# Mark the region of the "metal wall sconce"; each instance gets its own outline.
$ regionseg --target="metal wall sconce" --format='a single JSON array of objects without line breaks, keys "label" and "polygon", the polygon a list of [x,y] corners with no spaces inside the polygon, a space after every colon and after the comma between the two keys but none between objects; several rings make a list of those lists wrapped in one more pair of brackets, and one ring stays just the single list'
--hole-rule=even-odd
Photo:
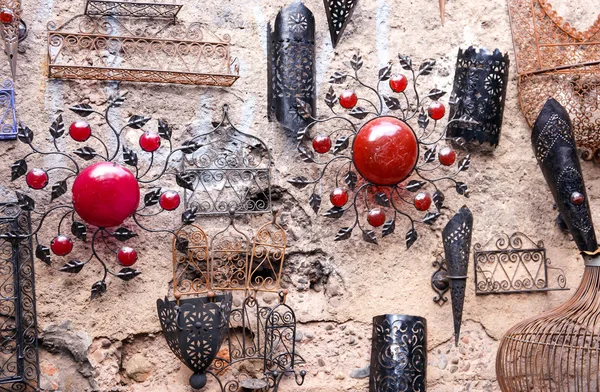
[{"label": "metal wall sconce", "polygon": [[[509,236],[505,234],[496,235],[484,245],[478,243],[474,245],[475,291],[476,295],[523,293],[566,290],[566,275],[562,269],[550,266],[550,260],[547,259],[543,241],[535,242],[523,233],[517,232]],[[551,280],[549,276],[549,271],[556,271],[556,277]],[[550,287],[549,282],[556,281],[556,287]]]},{"label": "metal wall sconce", "polygon": [[334,48],[336,47],[345,29],[351,18],[358,3],[358,0],[324,0],[324,3],[327,16],[331,39]]},{"label": "metal wall sconce", "polygon": [[0,391],[10,391],[35,392],[39,390],[39,376],[38,345],[36,313],[35,280],[33,257],[33,248],[31,238],[31,224],[29,212],[21,210],[16,203],[0,203],[0,251],[2,255],[0,259],[0,300],[2,304],[0,315],[2,322],[2,339],[0,339],[0,350],[2,354],[0,358]]},{"label": "metal wall sconce", "polygon": [[0,33],[5,43],[5,52],[9,58],[10,66],[13,82],[16,78],[17,62],[17,58],[19,50],[19,43],[23,41],[27,36],[27,26],[21,18],[22,12],[21,0],[0,0]]},{"label": "metal wall sconce", "polygon": [[369,392],[385,392],[392,391],[415,392],[422,392],[426,391],[427,347],[427,324],[426,319],[421,317],[396,314],[388,314],[373,317],[373,326],[369,388]]},{"label": "metal wall sconce", "polygon": [[52,22],[48,23],[48,76],[52,78],[105,80],[200,85],[230,87],[239,77],[239,66],[230,54],[230,36],[219,37],[199,22],[186,25],[175,18],[181,6],[175,3],[154,2],[149,4],[133,1],[102,1],[86,0],[86,14],[76,16],[61,25]]},{"label": "metal wall sconce", "polygon": [[464,303],[472,234],[473,218],[471,211],[464,205],[459,211],[448,223],[443,230],[442,235],[444,246],[445,258],[438,260],[432,264],[437,269],[432,276],[431,281],[432,288],[437,294],[433,301],[437,303],[441,306],[448,301],[444,294],[451,289],[451,294],[455,336],[455,344],[458,345],[462,320],[463,308]]},{"label": "metal wall sconce", "polygon": [[315,21],[312,13],[301,1],[297,1],[282,9],[277,16],[272,30],[270,22],[267,28],[268,46],[268,107],[269,121],[277,121],[294,136],[301,129],[305,128],[310,122],[297,113],[297,99],[310,105],[312,115],[316,115]]},{"label": "metal wall sconce", "polygon": [[467,116],[473,119],[474,123],[455,123],[449,124],[447,132],[448,137],[457,138],[473,147],[481,147],[485,142],[487,149],[494,149],[498,145],[501,132],[510,65],[508,54],[504,55],[497,49],[490,53],[486,48],[477,49],[470,47],[466,50],[459,49],[456,66],[452,97],[455,102],[451,105],[450,116]]},{"label": "metal wall sconce", "polygon": [[14,83],[9,80],[5,80],[0,87],[0,111],[2,116],[0,119],[0,140],[13,140],[17,138],[17,123],[15,101]]}]

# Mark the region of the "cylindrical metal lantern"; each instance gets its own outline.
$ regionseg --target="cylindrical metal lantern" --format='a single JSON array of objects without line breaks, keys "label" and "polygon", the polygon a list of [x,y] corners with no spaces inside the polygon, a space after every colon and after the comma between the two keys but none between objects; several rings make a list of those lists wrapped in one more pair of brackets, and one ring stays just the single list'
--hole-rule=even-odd
[{"label": "cylindrical metal lantern", "polygon": [[459,49],[457,60],[452,97],[455,102],[451,105],[449,118],[455,118],[460,120],[449,124],[447,134],[448,138],[462,139],[469,146],[476,146],[484,150],[492,150],[498,145],[501,132],[509,72],[509,59],[507,54],[503,55],[497,48],[491,54],[485,47],[478,50],[470,46],[466,51]]},{"label": "cylindrical metal lantern", "polygon": [[426,319],[422,317],[396,314],[385,314],[373,318],[373,327],[369,392],[426,392],[427,341],[426,326]]}]

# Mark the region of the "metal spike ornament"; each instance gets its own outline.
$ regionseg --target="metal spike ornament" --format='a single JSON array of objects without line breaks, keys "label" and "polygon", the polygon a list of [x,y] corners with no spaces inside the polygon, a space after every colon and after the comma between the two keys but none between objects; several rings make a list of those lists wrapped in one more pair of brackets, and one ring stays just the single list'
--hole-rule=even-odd
[{"label": "metal spike ornament", "polygon": [[358,3],[358,0],[324,0],[324,4],[327,16],[329,27],[332,43],[334,48],[336,47],[346,27],[349,22]]},{"label": "metal spike ornament", "polygon": [[[446,93],[435,88],[424,94],[418,91],[417,81],[433,72],[436,60],[425,60],[418,68],[414,68],[410,57],[399,55],[400,66],[411,78],[411,93],[407,89],[410,80],[402,73],[393,74],[392,62],[380,69],[376,87],[367,86],[359,77],[358,72],[364,63],[362,57],[356,53],[350,62],[354,73],[336,72],[329,80],[332,85],[347,85],[353,83],[374,97],[374,101],[357,93],[349,85],[338,97],[332,86],[324,99],[332,113],[331,117],[315,118],[312,114],[312,107],[302,100],[297,100],[298,112],[310,123],[297,133],[297,149],[303,161],[318,167],[318,174],[312,179],[302,176],[292,178],[287,181],[298,188],[312,187],[309,204],[317,214],[323,202],[320,189],[331,184],[329,196],[331,207],[324,213],[325,217],[337,219],[353,214],[353,222],[338,231],[335,241],[349,239],[355,228],[359,228],[365,241],[377,244],[378,237],[373,229],[382,227],[381,237],[385,237],[395,231],[398,217],[409,221],[410,227],[405,237],[407,249],[418,239],[415,223],[433,224],[439,216],[445,200],[440,183],[451,183],[458,194],[468,197],[468,186],[454,178],[470,166],[469,154],[459,159],[456,152],[448,146],[437,146],[445,139],[447,125],[460,122],[468,124],[476,123],[468,116],[450,118],[444,127],[438,125],[445,115],[446,107],[439,101]],[[385,92],[381,86],[384,82],[389,85]],[[338,110],[338,104],[348,116]],[[410,210],[424,215],[418,217]]]},{"label": "metal spike ornament", "polygon": [[9,58],[10,67],[13,81],[16,77],[17,59],[19,42],[23,40],[27,34],[27,28],[25,24],[21,19],[22,9],[21,4],[21,0],[0,0],[0,33],[5,43],[5,52]]},{"label": "metal spike ornament", "polygon": [[[132,115],[121,129],[111,121],[111,109],[121,107],[125,101],[125,95],[118,95],[110,98],[104,112],[98,111],[87,104],[75,105],[69,109],[81,118],[66,128],[61,113],[48,128],[53,143],[46,147],[34,145],[34,132],[23,124],[19,124],[18,139],[32,150],[24,157],[11,165],[12,182],[24,176],[31,193],[17,192],[18,205],[22,210],[34,212],[38,217],[35,229],[27,236],[33,238],[37,244],[35,256],[49,265],[51,261],[50,252],[62,257],[70,255],[74,246],[71,236],[89,244],[90,255],[86,258],[73,258],[61,267],[59,271],[77,274],[93,259],[97,260],[103,268],[103,277],[92,286],[92,299],[107,290],[106,280],[109,273],[126,282],[139,275],[140,271],[131,267],[137,262],[137,252],[131,247],[117,245],[138,235],[130,228],[130,223],[148,232],[175,234],[176,229],[150,228],[144,221],[166,212],[178,209],[181,200],[179,192],[154,186],[141,198],[140,187],[146,184],[153,184],[168,175],[174,175],[177,185],[185,189],[193,189],[191,180],[185,174],[170,168],[170,162],[175,157],[193,153],[201,146],[192,138],[175,149],[171,142],[172,129],[165,120],[158,120],[158,132],[144,131],[151,117]],[[105,124],[114,149],[109,146],[85,119],[89,117],[99,117]],[[48,247],[37,239],[43,224],[56,226],[57,234]],[[145,165],[134,149],[125,143],[125,132],[139,132],[139,145]],[[53,158],[61,161],[48,168],[30,167],[32,161],[41,162],[43,158]],[[182,225],[195,221],[196,211],[191,209],[182,213]],[[122,268],[114,273],[108,265],[106,254],[110,254]],[[33,197],[43,196],[41,192],[50,188],[50,192],[42,202],[36,202]],[[73,144],[84,144],[70,153],[61,147]],[[45,211],[37,211],[36,205],[49,204]],[[160,147],[164,140],[169,147]],[[71,141],[64,137],[68,131]],[[120,164],[121,159],[126,166]]]}]

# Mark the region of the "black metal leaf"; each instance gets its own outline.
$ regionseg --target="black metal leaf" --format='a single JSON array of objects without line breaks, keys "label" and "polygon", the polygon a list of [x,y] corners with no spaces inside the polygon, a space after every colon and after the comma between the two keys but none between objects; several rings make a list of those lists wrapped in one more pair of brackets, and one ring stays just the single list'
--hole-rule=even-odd
[{"label": "black metal leaf", "polygon": [[144,203],[147,207],[155,205],[159,203],[161,194],[161,188],[157,188],[149,192],[144,195]]},{"label": "black metal leaf", "polygon": [[92,159],[97,155],[95,150],[91,147],[85,146],[74,151],[74,154],[87,161]]},{"label": "black metal leaf", "polygon": [[437,145],[434,145],[434,146],[426,150],[424,154],[424,161],[427,163],[433,162],[435,160],[437,148]]},{"label": "black metal leaf", "polygon": [[423,219],[423,223],[430,225],[431,225],[439,218],[440,214],[441,213],[435,212],[428,212]]},{"label": "black metal leaf", "polygon": [[368,111],[363,107],[360,106],[354,107],[348,114],[358,119],[363,119],[368,115]]},{"label": "black metal leaf", "polygon": [[433,89],[429,91],[428,97],[432,99],[430,100],[436,101],[438,100],[446,94],[446,92],[438,89],[436,88]]},{"label": "black metal leaf", "polygon": [[197,216],[197,209],[196,207],[185,210],[182,214],[182,222],[185,226],[186,225],[192,224],[196,220]]},{"label": "black metal leaf", "polygon": [[355,173],[352,171],[348,171],[344,177],[344,180],[345,182],[351,190],[354,190],[358,179],[356,173]]},{"label": "black metal leaf", "polygon": [[414,243],[418,238],[418,234],[417,234],[416,230],[412,229],[406,233],[406,238],[405,236],[407,249],[409,249]]},{"label": "black metal leaf", "polygon": [[377,237],[374,231],[372,230],[363,230],[362,235],[363,240],[369,243],[376,244],[377,244]]},{"label": "black metal leaf", "polygon": [[393,233],[394,233],[395,229],[395,219],[392,219],[392,220],[385,222],[385,223],[382,228],[382,237],[384,237]]},{"label": "black metal leaf", "polygon": [[60,137],[64,134],[65,130],[62,114],[59,114],[55,120],[54,120],[49,129],[49,131],[51,135],[54,139],[56,139]]},{"label": "black metal leaf", "polygon": [[183,237],[177,237],[176,239],[176,243],[175,245],[177,250],[182,253],[187,253],[189,245],[189,240]]},{"label": "black metal leaf", "polygon": [[192,173],[186,172],[182,172],[184,173],[177,173],[176,176],[176,181],[177,185],[185,189],[189,190],[193,192],[194,190],[193,181],[194,183],[194,176]]},{"label": "black metal leaf", "polygon": [[27,144],[31,144],[33,140],[34,135],[32,130],[26,126],[21,123],[19,123],[17,136],[20,141]]},{"label": "black metal leaf", "polygon": [[84,224],[80,222],[74,221],[71,226],[71,233],[77,238],[85,242],[86,240],[87,230],[85,224]]},{"label": "black metal leaf", "polygon": [[314,155],[313,151],[308,149],[302,145],[298,145],[298,150],[300,154],[301,159],[305,162],[308,163],[314,163]]},{"label": "black metal leaf", "polygon": [[405,56],[398,54],[400,55],[398,55],[401,67],[405,70],[411,70],[412,68],[412,60],[409,56]]},{"label": "black metal leaf", "polygon": [[351,235],[353,230],[353,227],[343,227],[345,228],[340,229],[336,235],[334,241],[339,241],[348,239]]},{"label": "black metal leaf", "polygon": [[16,192],[17,198],[17,202],[20,208],[25,211],[33,211],[35,208],[35,201],[30,197],[22,193],[18,192]]},{"label": "black metal leaf", "polygon": [[462,126],[472,126],[477,125],[480,123],[471,117],[465,114],[457,119],[455,119],[455,122]]},{"label": "black metal leaf", "polygon": [[470,165],[470,155],[468,155],[459,161],[458,168],[459,171],[465,171],[469,169]]},{"label": "black metal leaf", "polygon": [[353,55],[353,56],[350,63],[353,70],[357,71],[361,69],[363,65],[363,61],[362,56],[357,53]]},{"label": "black metal leaf", "polygon": [[297,142],[300,143],[307,137],[308,133],[308,127],[303,127],[297,131],[296,136]]},{"label": "black metal leaf", "polygon": [[11,166],[11,181],[13,181],[26,174],[28,169],[27,162],[23,159],[22,159],[15,161]]},{"label": "black metal leaf", "polygon": [[329,83],[336,84],[340,84],[345,83],[347,76],[345,73],[341,72],[336,72],[330,77],[329,82]]},{"label": "black metal leaf", "polygon": [[189,140],[182,143],[182,147],[181,149],[182,153],[187,154],[191,154],[198,150],[201,146],[199,143],[193,140]]},{"label": "black metal leaf", "polygon": [[117,277],[121,279],[121,280],[128,281],[136,277],[142,273],[138,270],[126,267],[126,268],[121,269],[116,275]]},{"label": "black metal leaf", "polygon": [[125,164],[132,166],[137,166],[138,162],[138,157],[136,152],[125,146],[123,146],[123,157]]},{"label": "black metal leaf", "polygon": [[62,180],[52,185],[51,194],[51,201],[52,201],[66,193],[68,189],[67,182],[66,180]]},{"label": "black metal leaf", "polygon": [[299,176],[288,180],[288,183],[292,184],[294,186],[299,189],[301,189],[305,187],[312,182],[306,178],[307,177]]},{"label": "black metal leaf", "polygon": [[36,248],[35,255],[35,257],[47,264],[49,265],[51,264],[50,249],[44,245],[38,244]]},{"label": "black metal leaf", "polygon": [[389,64],[380,69],[378,74],[380,82],[381,81],[385,81],[390,79],[391,78],[392,70],[392,66],[390,62]]},{"label": "black metal leaf", "polygon": [[463,195],[466,197],[470,196],[469,195],[468,185],[462,182],[457,182],[456,185],[456,192],[461,195]]},{"label": "black metal leaf", "polygon": [[412,192],[415,192],[422,188],[426,183],[423,181],[416,180],[412,180],[406,185],[405,190]]},{"label": "black metal leaf", "polygon": [[429,59],[427,60],[426,60],[420,65],[419,72],[420,75],[428,75],[432,72],[436,62],[434,59]]},{"label": "black metal leaf", "polygon": [[334,143],[333,154],[335,155],[349,147],[349,136],[343,136],[338,138],[337,137],[335,144]]},{"label": "black metal leaf", "polygon": [[137,236],[138,235],[134,232],[124,227],[119,227],[121,228],[116,229],[112,234],[113,237],[122,242]]},{"label": "black metal leaf", "polygon": [[307,120],[311,118],[312,114],[312,106],[308,103],[298,98],[296,98],[296,104],[295,106],[298,113],[298,115]]},{"label": "black metal leaf", "polygon": [[136,115],[132,115],[129,119],[126,125],[127,126],[134,129],[141,129],[151,118],[143,116]]},{"label": "black metal leaf", "polygon": [[325,98],[325,102],[327,105],[327,106],[331,108],[334,107],[337,101],[337,97],[334,90],[332,86],[330,86],[328,91],[326,94]]},{"label": "black metal leaf", "polygon": [[383,95],[383,98],[386,105],[390,110],[398,110],[402,108],[398,99],[394,97],[390,97],[386,95]]},{"label": "black metal leaf", "polygon": [[332,207],[332,208],[325,212],[323,215],[325,217],[336,219],[340,218],[343,214],[344,213],[344,209],[341,207]]},{"label": "black metal leaf", "polygon": [[106,292],[107,288],[106,283],[103,281],[99,281],[95,283],[94,283],[91,290],[91,295],[90,299],[92,300],[100,296],[104,293]]},{"label": "black metal leaf", "polygon": [[65,264],[61,267],[59,269],[60,272],[72,273],[75,274],[80,272],[84,266],[85,264],[84,262],[77,260],[71,260]]},{"label": "black metal leaf", "polygon": [[124,104],[126,95],[126,93],[122,95],[118,94],[116,94],[112,95],[109,99],[109,105],[112,107],[120,107]]},{"label": "black metal leaf", "polygon": [[426,129],[429,124],[430,121],[428,115],[422,110],[418,117],[418,124],[420,128],[425,129]]},{"label": "black metal leaf", "polygon": [[390,203],[390,202],[389,198],[387,194],[383,192],[379,192],[375,194],[375,200],[378,205],[386,207],[389,207]]},{"label": "black metal leaf", "polygon": [[166,140],[170,140],[172,136],[172,130],[169,125],[167,121],[163,119],[158,119],[158,133],[160,137]]},{"label": "black metal leaf", "polygon": [[437,190],[433,193],[432,199],[438,211],[443,207],[443,204],[445,200],[445,196],[444,195],[441,191]]},{"label": "black metal leaf", "polygon": [[319,194],[313,193],[309,198],[309,203],[315,213],[318,213],[321,203],[321,198]]},{"label": "black metal leaf", "polygon": [[92,107],[88,104],[79,104],[70,108],[71,111],[82,117],[87,117],[93,113],[94,111]]}]

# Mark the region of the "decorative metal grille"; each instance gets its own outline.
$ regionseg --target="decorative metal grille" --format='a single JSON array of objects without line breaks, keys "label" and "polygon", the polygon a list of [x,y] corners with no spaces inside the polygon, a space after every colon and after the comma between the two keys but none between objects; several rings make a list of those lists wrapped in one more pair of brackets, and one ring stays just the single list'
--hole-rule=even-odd
[{"label": "decorative metal grille", "polygon": [[85,14],[92,16],[115,16],[142,17],[175,18],[181,9],[183,5],[175,1],[167,2],[156,0],[147,0],[140,2],[133,0],[86,0]]},{"label": "decorative metal grille", "polygon": [[12,140],[17,138],[17,125],[15,101],[14,89],[13,82],[6,79],[0,87],[0,111],[1,115],[0,120],[0,140]]}]

